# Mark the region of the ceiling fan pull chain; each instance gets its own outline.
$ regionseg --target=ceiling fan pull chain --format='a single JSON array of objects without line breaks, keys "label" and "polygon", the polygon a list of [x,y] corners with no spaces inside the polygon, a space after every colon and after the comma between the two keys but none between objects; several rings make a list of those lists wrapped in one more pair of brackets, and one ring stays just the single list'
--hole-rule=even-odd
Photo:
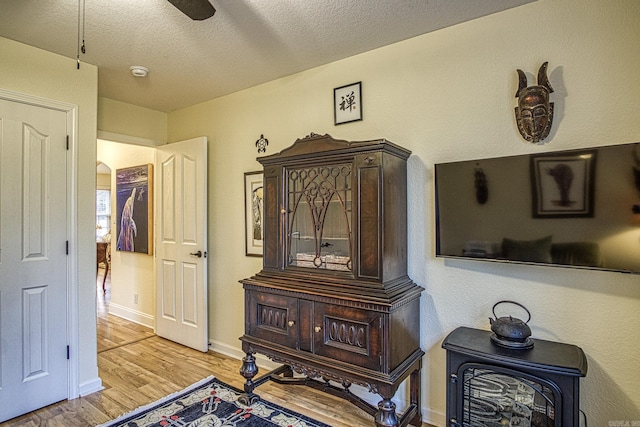
[{"label": "ceiling fan pull chain", "polygon": [[[84,38],[85,34],[85,0],[78,0],[78,21],[77,54],[76,58],[77,62],[77,69],[80,70],[80,51],[84,54],[86,53],[85,42]],[[82,33],[82,42],[80,42]]]},{"label": "ceiling fan pull chain", "polygon": [[86,6],[85,4],[86,0],[82,0],[82,41],[81,52],[86,55],[85,40],[85,29],[86,17],[85,19]]},{"label": "ceiling fan pull chain", "polygon": [[81,9],[81,0],[78,0],[78,16],[77,43],[77,53],[76,57],[77,61],[77,68],[79,71],[80,67],[79,51],[80,45],[80,23],[81,17],[80,19]]}]

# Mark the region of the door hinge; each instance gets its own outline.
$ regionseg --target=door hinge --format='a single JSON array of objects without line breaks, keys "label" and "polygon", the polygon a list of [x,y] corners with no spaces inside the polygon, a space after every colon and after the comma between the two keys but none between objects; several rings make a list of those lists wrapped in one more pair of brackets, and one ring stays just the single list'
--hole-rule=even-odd
[{"label": "door hinge", "polygon": [[69,135],[67,135],[66,138],[66,150],[69,150]]},{"label": "door hinge", "polygon": [[66,255],[70,254],[69,253],[69,241],[66,241]]},{"label": "door hinge", "polygon": [[66,349],[67,351],[67,360],[71,359],[70,358],[70,347],[68,344]]}]

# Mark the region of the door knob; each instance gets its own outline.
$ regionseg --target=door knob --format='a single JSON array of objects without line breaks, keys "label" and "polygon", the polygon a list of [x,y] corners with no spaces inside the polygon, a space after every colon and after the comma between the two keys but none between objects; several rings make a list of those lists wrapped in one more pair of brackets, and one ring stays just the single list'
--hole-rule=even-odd
[{"label": "door knob", "polygon": [[203,257],[202,256],[202,253],[199,249],[197,252],[192,253],[188,254],[196,257],[199,258]]}]

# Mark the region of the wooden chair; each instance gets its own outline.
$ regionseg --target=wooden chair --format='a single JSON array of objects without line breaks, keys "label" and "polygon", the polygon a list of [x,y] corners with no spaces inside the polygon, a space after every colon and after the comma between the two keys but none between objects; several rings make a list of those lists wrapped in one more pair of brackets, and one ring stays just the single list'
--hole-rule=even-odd
[{"label": "wooden chair", "polygon": [[105,266],[105,271],[103,279],[102,288],[104,293],[106,293],[106,280],[110,265],[110,256],[111,258],[110,249],[110,242],[97,242],[97,273],[100,263],[103,263]]}]

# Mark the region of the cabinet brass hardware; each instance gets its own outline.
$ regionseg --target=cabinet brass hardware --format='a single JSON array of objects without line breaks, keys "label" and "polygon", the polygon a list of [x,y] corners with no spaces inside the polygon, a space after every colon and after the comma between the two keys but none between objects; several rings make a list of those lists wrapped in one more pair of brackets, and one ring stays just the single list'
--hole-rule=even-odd
[{"label": "cabinet brass hardware", "polygon": [[314,329],[316,333],[320,332],[322,329],[322,327],[320,326],[316,326]]},{"label": "cabinet brass hardware", "polygon": [[291,320],[289,321],[287,322],[289,323],[287,323],[289,327],[293,327],[295,325],[295,321]]}]

